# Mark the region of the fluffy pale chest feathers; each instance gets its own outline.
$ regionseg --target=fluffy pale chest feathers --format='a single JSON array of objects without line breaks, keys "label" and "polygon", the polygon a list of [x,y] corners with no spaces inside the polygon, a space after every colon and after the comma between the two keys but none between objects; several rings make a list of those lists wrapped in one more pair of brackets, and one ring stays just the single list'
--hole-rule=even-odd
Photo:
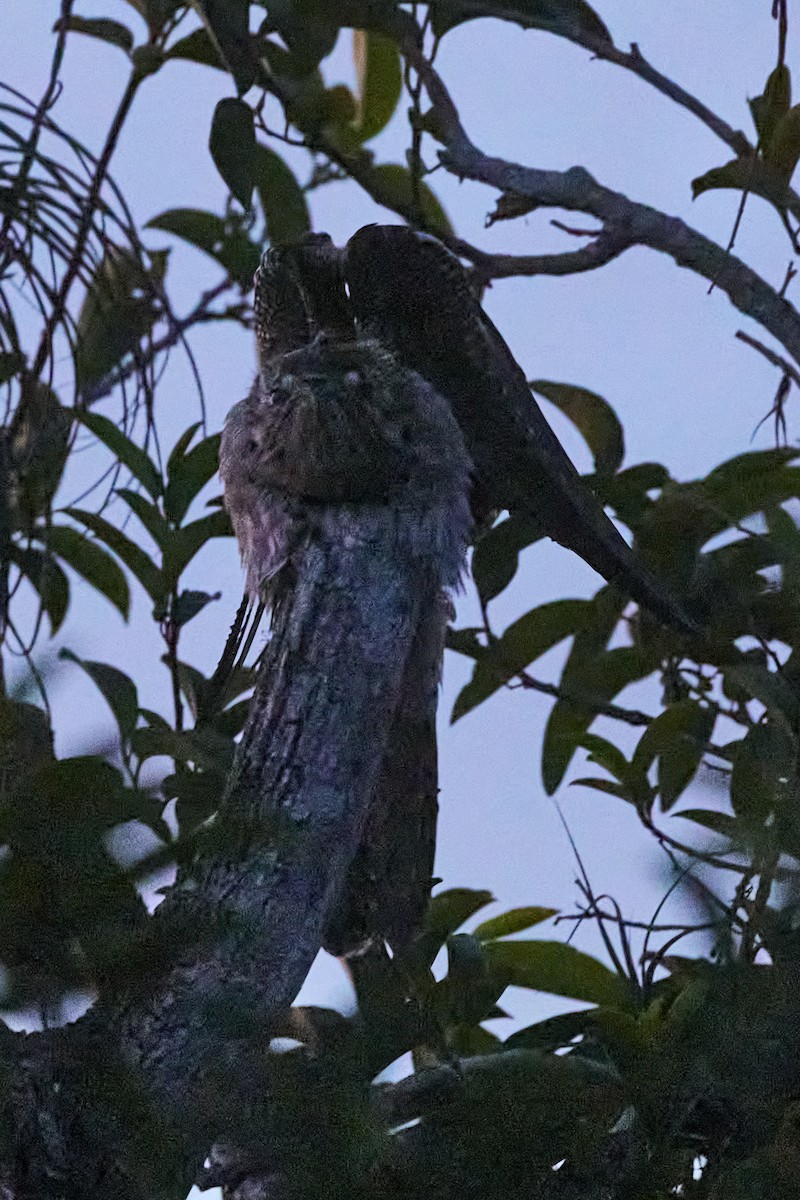
[{"label": "fluffy pale chest feathers", "polygon": [[226,500],[247,571],[247,589],[255,596],[309,539],[325,535],[331,521],[357,514],[364,536],[401,537],[415,557],[440,564],[441,583],[454,586],[459,577],[471,525],[467,500],[470,465],[458,425],[448,404],[416,373],[400,368],[392,356],[372,341],[337,341],[320,338],[308,347],[279,356],[263,366],[248,397],[230,411],[222,438],[221,470]]}]

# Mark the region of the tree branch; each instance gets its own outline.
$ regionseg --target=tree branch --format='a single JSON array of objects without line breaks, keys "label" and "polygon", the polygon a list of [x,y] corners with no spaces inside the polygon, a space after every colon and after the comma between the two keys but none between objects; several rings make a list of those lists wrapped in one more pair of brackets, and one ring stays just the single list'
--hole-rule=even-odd
[{"label": "tree branch", "polygon": [[551,207],[587,213],[599,219],[612,235],[632,245],[644,245],[667,255],[677,263],[710,281],[725,292],[736,308],[765,327],[785,348],[796,362],[800,363],[800,315],[793,306],[746,264],[679,219],[602,186],[582,166],[559,172],[527,167],[482,153],[469,138],[462,125],[456,107],[438,73],[415,46],[407,43],[403,49],[423,78],[436,115],[437,127],[444,148],[440,153],[441,162],[452,174],[487,184],[503,193],[524,197],[533,202],[532,207]]}]

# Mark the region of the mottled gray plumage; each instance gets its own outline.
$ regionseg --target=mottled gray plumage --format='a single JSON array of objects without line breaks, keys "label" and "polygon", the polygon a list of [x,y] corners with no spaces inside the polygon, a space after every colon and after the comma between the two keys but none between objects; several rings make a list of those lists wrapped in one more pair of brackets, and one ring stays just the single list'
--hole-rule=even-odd
[{"label": "mottled gray plumage", "polygon": [[377,339],[396,354],[400,363],[424,376],[448,401],[460,425],[473,463],[482,504],[491,509],[523,512],[535,519],[545,533],[571,550],[661,620],[687,632],[697,632],[697,624],[665,586],[640,563],[573,466],[533,398],[524,375],[501,336],[482,309],[459,260],[438,240],[403,226],[372,226],[363,227],[349,240],[344,257],[344,273],[361,333]]},{"label": "mottled gray plumage", "polygon": [[267,252],[256,280],[256,319],[259,371],[250,395],[231,410],[223,432],[220,460],[226,503],[240,544],[250,595],[272,598],[291,583],[292,567],[311,546],[330,552],[352,528],[379,547],[392,542],[418,575],[422,616],[406,662],[390,730],[375,729],[375,737],[386,737],[386,749],[360,842],[329,927],[326,947],[336,954],[353,952],[371,938],[385,938],[399,951],[423,920],[432,879],[437,803],[435,712],[446,615],[442,589],[458,585],[471,532],[469,494],[471,467],[460,429],[446,400],[418,374],[400,367],[391,352],[371,339],[354,340],[354,325],[331,240],[317,237],[293,248]]}]

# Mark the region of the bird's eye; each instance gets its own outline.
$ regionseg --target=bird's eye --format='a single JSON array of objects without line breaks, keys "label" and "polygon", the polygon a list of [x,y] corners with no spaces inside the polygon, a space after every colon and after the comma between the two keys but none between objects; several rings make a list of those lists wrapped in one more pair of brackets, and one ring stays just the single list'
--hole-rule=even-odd
[{"label": "bird's eye", "polygon": [[359,372],[355,370],[349,370],[345,376],[345,381],[348,386],[353,387],[358,386],[361,382],[361,376]]}]

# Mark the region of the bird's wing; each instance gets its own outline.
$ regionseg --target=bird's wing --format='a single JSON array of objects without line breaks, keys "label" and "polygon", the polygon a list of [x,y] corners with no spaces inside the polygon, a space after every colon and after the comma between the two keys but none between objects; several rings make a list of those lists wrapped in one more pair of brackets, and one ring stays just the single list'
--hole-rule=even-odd
[{"label": "bird's wing", "polygon": [[641,564],[574,467],[533,398],[524,374],[498,331],[482,309],[459,260],[438,240],[404,226],[370,226],[357,231],[346,247],[344,272],[357,322],[396,353],[402,363],[428,379],[448,400],[461,426],[481,488],[494,508],[529,511],[549,536],[571,550],[660,619],[686,631],[696,631],[698,625],[666,588]]}]

